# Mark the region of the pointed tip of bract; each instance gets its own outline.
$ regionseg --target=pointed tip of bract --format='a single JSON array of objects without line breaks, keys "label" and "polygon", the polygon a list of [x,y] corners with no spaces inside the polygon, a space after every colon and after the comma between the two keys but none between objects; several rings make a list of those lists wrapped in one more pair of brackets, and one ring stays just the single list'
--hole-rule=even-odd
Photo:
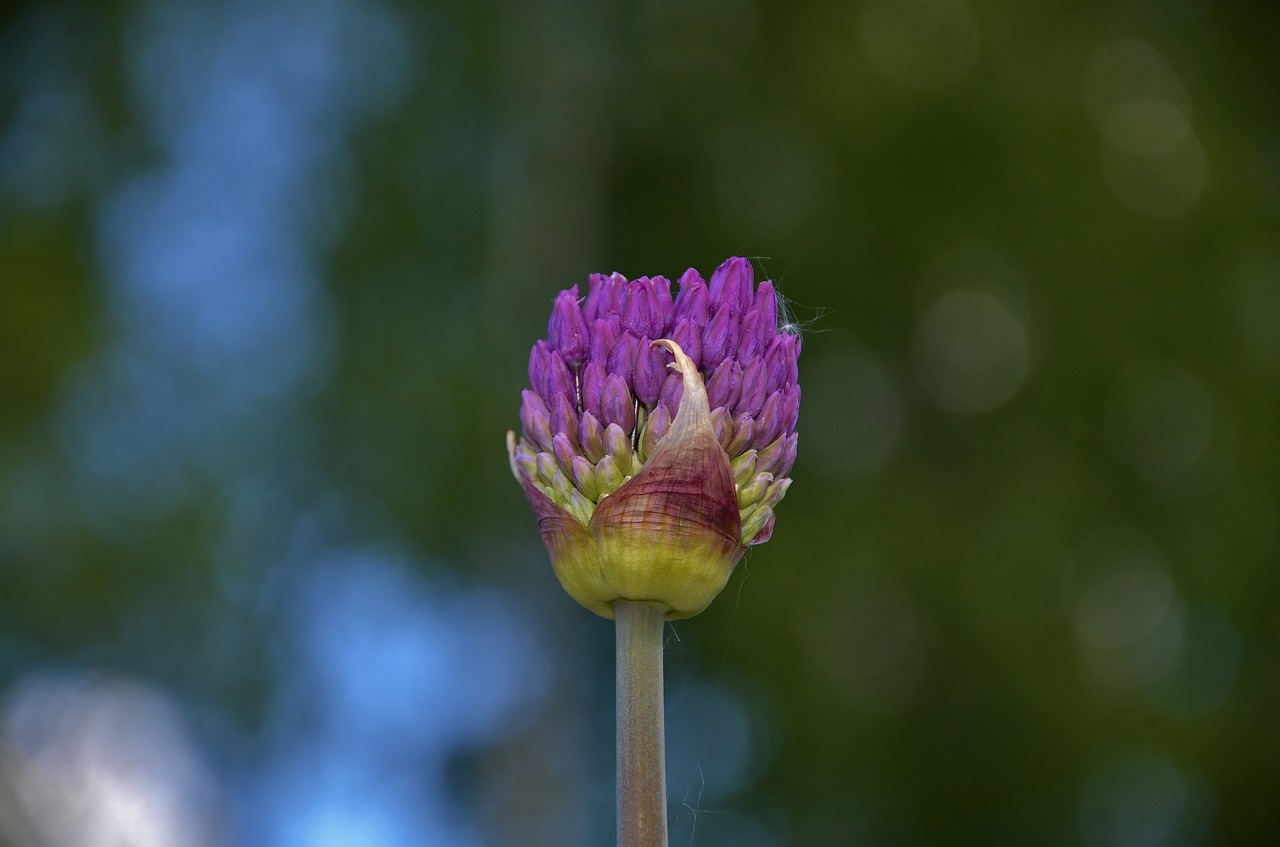
[{"label": "pointed tip of bract", "polygon": [[682,398],[671,427],[692,427],[710,424],[710,407],[706,388],[697,365],[676,342],[670,339],[659,339],[652,342],[653,347],[664,347],[672,353],[674,361],[667,366],[681,374],[683,383],[683,391]]}]

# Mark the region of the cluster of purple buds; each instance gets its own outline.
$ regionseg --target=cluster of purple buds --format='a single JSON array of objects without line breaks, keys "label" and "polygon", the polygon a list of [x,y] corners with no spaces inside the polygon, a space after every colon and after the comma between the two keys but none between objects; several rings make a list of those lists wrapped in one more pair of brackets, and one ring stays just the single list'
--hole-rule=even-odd
[{"label": "cluster of purple buds", "polygon": [[[556,296],[546,339],[535,343],[528,363],[531,389],[523,392],[521,437],[508,436],[512,469],[538,515],[553,563],[567,590],[588,607],[610,617],[613,599],[666,601],[658,585],[666,576],[661,556],[683,558],[709,544],[719,566],[714,571],[718,592],[747,545],[766,542],[773,531],[774,509],[787,491],[797,446],[799,336],[780,330],[778,298],[771,281],[754,286],[752,266],[746,259],[732,258],[720,266],[707,282],[692,268],[683,274],[675,297],[667,278],[592,275],[585,299],[576,286]],[[567,562],[594,572],[584,590]],[[698,612],[714,595],[694,609],[668,602],[674,618]],[[661,596],[607,596],[614,591],[652,591]]]}]

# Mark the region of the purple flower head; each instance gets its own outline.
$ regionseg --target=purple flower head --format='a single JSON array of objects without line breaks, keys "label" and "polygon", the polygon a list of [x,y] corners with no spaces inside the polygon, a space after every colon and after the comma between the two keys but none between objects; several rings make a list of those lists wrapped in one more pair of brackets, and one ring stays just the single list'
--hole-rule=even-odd
[{"label": "purple flower head", "polygon": [[511,466],[537,516],[556,572],[568,592],[590,609],[611,618],[614,600],[649,599],[668,605],[670,619],[696,614],[717,594],[747,546],[766,542],[773,532],[774,510],[788,488],[797,445],[799,338],[779,329],[778,297],[770,280],[756,286],[750,261],[732,257],[713,272],[709,282],[692,268],[680,276],[675,296],[668,278],[594,274],[582,298],[576,285],[555,297],[546,340],[536,341],[529,359],[530,390],[523,392],[520,436],[508,435]]}]

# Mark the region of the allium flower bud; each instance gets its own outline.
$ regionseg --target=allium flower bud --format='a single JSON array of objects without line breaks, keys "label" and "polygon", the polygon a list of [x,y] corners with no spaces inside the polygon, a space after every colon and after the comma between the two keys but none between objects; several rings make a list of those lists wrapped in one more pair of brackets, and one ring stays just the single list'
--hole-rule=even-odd
[{"label": "allium flower bud", "polygon": [[579,300],[576,285],[556,297],[546,339],[536,342],[529,360],[530,389],[523,393],[521,436],[507,434],[511,468],[532,506],[557,575],[566,591],[587,608],[612,619],[614,603],[622,599],[662,604],[670,620],[698,614],[720,591],[748,546],[765,542],[772,534],[775,508],[789,487],[797,443],[799,338],[779,330],[777,296],[768,280],[755,289],[751,263],[736,257],[719,266],[708,283],[692,268],[682,276],[674,299],[667,278],[592,275],[586,300]]}]

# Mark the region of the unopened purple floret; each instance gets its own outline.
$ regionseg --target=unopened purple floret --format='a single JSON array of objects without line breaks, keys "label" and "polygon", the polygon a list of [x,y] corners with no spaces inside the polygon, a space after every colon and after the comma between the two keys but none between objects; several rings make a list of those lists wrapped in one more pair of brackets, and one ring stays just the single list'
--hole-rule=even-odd
[{"label": "unopened purple floret", "polygon": [[614,348],[621,334],[621,326],[620,319],[616,316],[611,316],[607,318],[594,320],[589,349],[590,359],[603,365],[607,363],[611,352]]},{"label": "unopened purple floret", "polygon": [[716,310],[703,332],[701,365],[703,370],[713,370],[736,351],[740,326],[733,309],[728,303],[721,303]]},{"label": "unopened purple floret", "polygon": [[548,328],[548,341],[551,347],[558,351],[566,363],[573,368],[579,366],[587,355],[589,342],[589,332],[586,320],[578,303],[578,290],[576,285],[571,289],[563,291],[556,298]]},{"label": "unopened purple floret", "polygon": [[721,265],[713,274],[709,286],[712,299],[729,307],[736,315],[741,316],[749,306],[753,297],[752,287],[753,283],[753,271],[749,262],[741,258],[731,258]]},{"label": "unopened purple floret", "polygon": [[710,406],[732,408],[737,401],[742,389],[743,373],[740,365],[734,359],[727,359],[716,368],[706,386]]},{"label": "unopened purple floret", "polygon": [[672,333],[672,338],[684,351],[691,360],[697,362],[701,361],[702,353],[701,330],[691,318],[682,318],[675,324]]},{"label": "unopened purple floret", "polygon": [[710,313],[710,297],[706,284],[697,271],[691,268],[680,279],[680,292],[675,301],[673,318],[678,320],[690,319],[699,331],[706,326]]},{"label": "unopened purple floret", "polygon": [[646,406],[651,406],[656,403],[668,373],[666,363],[671,357],[659,349],[652,347],[649,339],[645,338],[641,341],[635,368],[634,379],[635,393],[638,400]]}]

